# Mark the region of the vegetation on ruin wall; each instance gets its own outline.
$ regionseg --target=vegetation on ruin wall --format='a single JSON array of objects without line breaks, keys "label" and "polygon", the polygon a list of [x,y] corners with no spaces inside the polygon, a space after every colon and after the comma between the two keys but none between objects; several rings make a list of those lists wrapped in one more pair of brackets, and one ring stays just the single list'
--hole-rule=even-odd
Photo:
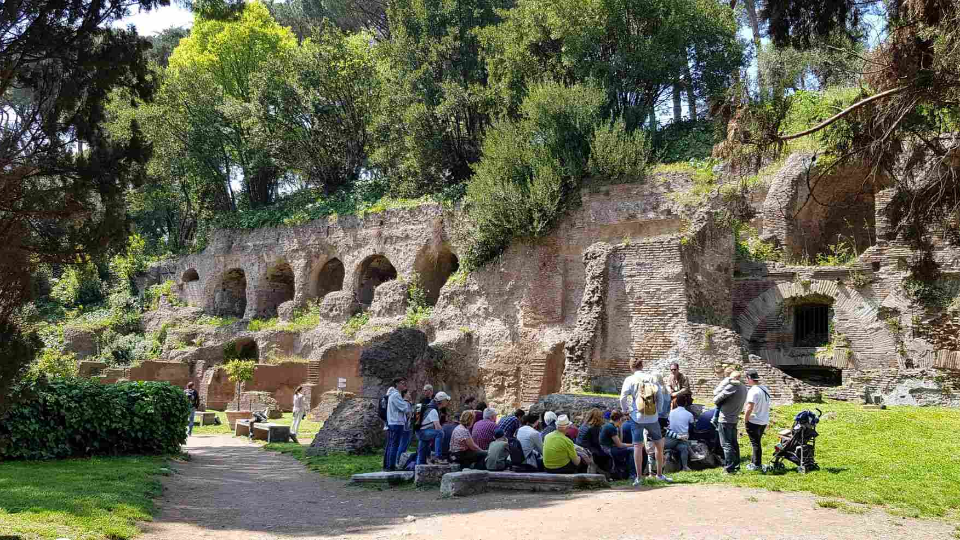
[{"label": "vegetation on ruin wall", "polygon": [[5,534],[25,538],[70,538],[127,540],[139,534],[137,522],[150,521],[156,510],[153,499],[161,494],[160,474],[169,474],[164,457],[133,456],[129,457],[101,457],[52,461],[12,461],[0,462],[0,530]]},{"label": "vegetation on ruin wall", "polygon": [[679,483],[724,483],[745,487],[755,487],[778,491],[805,491],[824,498],[820,506],[838,508],[842,511],[862,513],[863,509],[853,504],[833,501],[838,498],[853,503],[879,506],[896,515],[960,519],[960,469],[954,461],[960,450],[960,439],[952,436],[960,427],[960,410],[931,407],[891,407],[886,410],[865,410],[859,405],[840,402],[830,402],[822,404],[803,404],[775,407],[763,439],[764,461],[769,464],[777,432],[792,425],[793,416],[801,410],[819,407],[825,412],[824,420],[818,425],[817,460],[822,470],[801,476],[790,463],[783,475],[745,471],[751,448],[747,435],[741,431],[740,444],[744,470],[731,477],[716,469],[670,475]]}]

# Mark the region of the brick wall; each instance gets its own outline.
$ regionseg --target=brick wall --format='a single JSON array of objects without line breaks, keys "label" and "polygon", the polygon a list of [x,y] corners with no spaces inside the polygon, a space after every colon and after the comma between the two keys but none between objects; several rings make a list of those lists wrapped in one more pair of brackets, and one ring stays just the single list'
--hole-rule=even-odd
[{"label": "brick wall", "polygon": [[308,363],[287,362],[275,365],[257,364],[253,379],[244,386],[246,391],[252,391],[268,392],[278,402],[280,410],[287,411],[292,411],[292,403],[293,395],[297,387],[307,382],[308,368]]}]

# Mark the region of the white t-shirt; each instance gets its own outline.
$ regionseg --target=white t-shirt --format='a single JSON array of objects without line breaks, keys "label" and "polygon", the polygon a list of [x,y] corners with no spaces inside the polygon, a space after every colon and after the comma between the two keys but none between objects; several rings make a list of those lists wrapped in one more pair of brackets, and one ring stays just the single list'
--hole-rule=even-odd
[{"label": "white t-shirt", "polygon": [[420,427],[424,427],[433,428],[433,422],[439,422],[439,415],[436,408],[431,408],[427,414],[423,419]]},{"label": "white t-shirt", "polygon": [[758,425],[766,425],[769,423],[770,401],[769,392],[765,386],[759,385],[755,385],[750,387],[747,395],[746,402],[754,404],[753,410],[749,422]]},{"label": "white t-shirt", "polygon": [[678,407],[670,412],[669,419],[669,430],[679,435],[689,435],[689,427],[695,420],[693,414],[683,407]]},{"label": "white t-shirt", "polygon": [[525,463],[535,466],[537,465],[536,455],[542,455],[543,451],[543,446],[540,434],[537,430],[528,425],[524,425],[518,429],[516,436],[522,447],[524,455],[526,459]]}]

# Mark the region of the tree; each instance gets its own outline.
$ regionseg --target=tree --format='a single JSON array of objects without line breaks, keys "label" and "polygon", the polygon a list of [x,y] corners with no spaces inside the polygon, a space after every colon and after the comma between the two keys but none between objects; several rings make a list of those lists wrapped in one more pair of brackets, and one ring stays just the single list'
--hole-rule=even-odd
[{"label": "tree", "polygon": [[104,130],[107,96],[116,89],[124,89],[141,101],[151,98],[155,83],[147,61],[148,43],[133,30],[111,27],[132,8],[150,9],[170,3],[165,0],[10,1],[6,2],[0,12],[0,131],[0,330],[4,351],[0,373],[0,395],[4,396],[30,359],[35,340],[23,335],[14,314],[29,296],[31,271],[42,263],[70,263],[101,254],[126,237],[124,199],[128,186],[139,182],[138,167],[151,155],[136,124],[128,126],[132,136],[122,143],[111,139]]},{"label": "tree", "polygon": [[254,78],[253,89],[259,144],[269,148],[273,158],[280,167],[299,174],[308,186],[320,186],[328,193],[347,183],[358,179],[365,164],[371,138],[367,127],[380,97],[379,85],[368,34],[347,35],[328,22],[311,30],[310,39],[290,53],[289,61],[270,64]]},{"label": "tree", "polygon": [[389,6],[391,41],[378,44],[376,49],[378,69],[383,86],[381,103],[372,125],[376,143],[371,159],[373,165],[395,185],[395,191],[407,196],[415,196],[467,180],[471,173],[471,165],[479,159],[482,137],[494,111],[494,101],[486,86],[487,74],[477,34],[479,29],[495,24],[499,19],[495,10],[510,6],[509,0],[397,0]]},{"label": "tree", "polygon": [[182,39],[188,37],[191,29],[182,27],[169,27],[154,35],[148,38],[152,46],[151,50],[146,54],[149,61],[156,63],[159,67],[164,68],[168,67],[169,58],[173,51]]},{"label": "tree", "polygon": [[[189,36],[181,41],[170,57],[169,68],[157,101],[170,136],[179,138],[190,161],[187,168],[217,180],[224,187],[213,190],[216,197],[230,196],[230,207],[235,209],[239,203],[246,206],[258,207],[270,204],[278,192],[281,170],[271,157],[269,151],[258,144],[254,132],[252,76],[271,64],[287,62],[287,56],[296,46],[296,40],[291,31],[276,24],[263,4],[253,2],[246,5],[234,20],[217,20],[198,16]],[[240,200],[232,193],[232,184],[236,179],[243,187]]]},{"label": "tree", "polygon": [[252,360],[231,360],[222,367],[228,375],[228,379],[236,384],[237,411],[240,411],[240,398],[242,385],[253,378],[256,366],[256,362]]},{"label": "tree", "polygon": [[503,13],[504,22],[482,32],[485,44],[491,51],[487,54],[491,88],[504,99],[503,105],[509,114],[516,114],[530,82],[549,79],[571,84],[593,80],[601,83],[608,93],[607,107],[616,115],[623,117],[631,128],[640,125],[666,96],[664,92],[682,80],[704,96],[720,93],[729,85],[730,75],[741,66],[743,49],[736,36],[737,26],[732,10],[711,0],[602,0],[594,2],[579,0],[519,0],[516,7]]}]

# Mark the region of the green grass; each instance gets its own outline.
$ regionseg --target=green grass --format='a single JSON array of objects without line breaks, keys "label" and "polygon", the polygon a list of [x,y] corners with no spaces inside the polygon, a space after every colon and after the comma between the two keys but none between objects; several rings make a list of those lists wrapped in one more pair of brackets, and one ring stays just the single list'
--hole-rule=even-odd
[{"label": "green grass", "polygon": [[136,521],[151,521],[154,510],[153,498],[162,493],[158,477],[166,463],[166,457],[118,457],[107,458],[73,459],[43,462],[29,461],[0,463],[0,535],[13,535],[28,539],[66,538],[90,540],[131,538],[138,533]]},{"label": "green grass", "polygon": [[[725,476],[717,469],[672,475],[679,482],[722,483],[780,491],[807,491],[824,498],[838,498],[854,503],[882,506],[892,514],[932,518],[960,519],[960,468],[955,459],[960,453],[960,437],[954,436],[960,429],[960,410],[943,408],[893,407],[887,410],[863,410],[859,405],[831,402],[818,405],[826,414],[835,413],[822,421],[818,428],[817,460],[822,470],[801,476],[790,463],[783,474],[764,474],[744,470],[739,475]],[[768,427],[764,437],[764,462],[769,464],[778,431],[791,425],[793,416],[802,409],[813,408],[809,403],[775,408],[773,415],[774,424]],[[741,425],[741,452],[744,462],[749,459],[750,445]],[[859,507],[847,505],[841,510],[855,513],[862,511]],[[824,502],[822,506],[842,503]]]},{"label": "green grass", "polygon": [[264,450],[275,451],[292,456],[302,462],[309,469],[323,475],[346,479],[355,474],[381,471],[382,467],[383,457],[382,453],[358,455],[354,455],[342,453],[332,454],[326,456],[308,457],[304,454],[308,445],[293,443],[272,443],[264,446]]},{"label": "green grass", "polygon": [[[193,436],[202,435],[232,435],[226,416],[226,412],[216,412],[217,417],[220,419],[221,425],[212,425],[202,426],[195,424],[193,431]],[[314,421],[310,421],[309,416],[302,419],[299,429],[298,440],[309,443],[319,430],[322,424]],[[283,414],[283,418],[269,420],[270,422],[284,425],[288,425],[292,424],[293,414],[288,412]]]}]

